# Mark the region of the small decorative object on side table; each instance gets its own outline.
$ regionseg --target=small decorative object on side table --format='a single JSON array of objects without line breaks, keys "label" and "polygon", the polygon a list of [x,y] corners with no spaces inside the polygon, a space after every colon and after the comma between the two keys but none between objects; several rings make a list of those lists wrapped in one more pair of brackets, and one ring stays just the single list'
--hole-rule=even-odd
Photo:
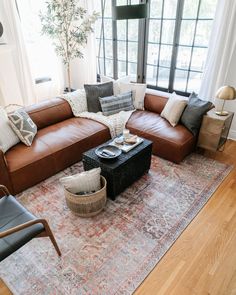
[{"label": "small decorative object on side table", "polygon": [[204,116],[199,134],[198,141],[198,147],[214,151],[218,150],[223,147],[227,139],[229,131],[232,121],[234,114],[233,112],[228,112],[228,115],[222,116],[220,116],[215,113],[215,109],[212,109]]}]

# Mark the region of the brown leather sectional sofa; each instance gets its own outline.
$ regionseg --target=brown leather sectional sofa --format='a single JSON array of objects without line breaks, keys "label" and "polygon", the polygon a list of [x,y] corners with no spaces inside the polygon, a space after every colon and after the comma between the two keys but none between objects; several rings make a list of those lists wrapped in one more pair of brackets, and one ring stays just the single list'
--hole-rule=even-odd
[{"label": "brown leather sectional sofa", "polygon": [[[25,109],[38,127],[38,132],[31,147],[28,147],[21,143],[13,147],[4,154],[0,150],[0,184],[4,184],[8,187],[12,194],[16,194],[34,185],[73,164],[81,160],[83,152],[104,142],[110,139],[109,129],[102,124],[85,118],[75,118],[68,103],[64,100],[59,98],[55,98],[30,106]],[[127,128],[133,133],[144,137],[153,141],[153,154],[157,155],[171,161],[178,163],[195,148],[195,138],[184,126],[180,125],[173,127],[164,119],[159,116],[168,98],[147,93],[145,99],[145,111],[137,111],[133,113],[127,124]]]}]

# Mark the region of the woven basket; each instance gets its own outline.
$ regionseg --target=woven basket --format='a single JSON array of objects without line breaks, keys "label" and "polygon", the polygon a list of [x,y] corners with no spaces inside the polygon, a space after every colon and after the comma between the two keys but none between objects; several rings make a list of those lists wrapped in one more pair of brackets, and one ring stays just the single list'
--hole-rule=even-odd
[{"label": "woven basket", "polygon": [[79,196],[74,194],[70,192],[64,188],[65,196],[67,205],[70,209],[72,211],[76,214],[81,217],[91,217],[96,215],[100,212],[102,211],[105,206],[107,198],[107,189],[106,191],[107,184],[106,180],[102,175],[101,178],[101,186],[102,188],[98,191],[94,193],[86,195]]}]

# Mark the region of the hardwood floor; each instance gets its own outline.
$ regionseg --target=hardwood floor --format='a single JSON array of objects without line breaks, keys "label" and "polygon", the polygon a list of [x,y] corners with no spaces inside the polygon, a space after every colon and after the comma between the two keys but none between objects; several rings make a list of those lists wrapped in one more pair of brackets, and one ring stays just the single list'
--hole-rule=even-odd
[{"label": "hardwood floor", "polygon": [[[205,152],[204,155],[235,166],[233,170],[220,186],[206,205],[188,227],[138,289],[136,290],[135,295],[203,295],[208,294],[213,295],[231,295],[236,294],[236,142],[229,140],[223,152]],[[0,295],[7,295],[11,294],[0,279]]]}]

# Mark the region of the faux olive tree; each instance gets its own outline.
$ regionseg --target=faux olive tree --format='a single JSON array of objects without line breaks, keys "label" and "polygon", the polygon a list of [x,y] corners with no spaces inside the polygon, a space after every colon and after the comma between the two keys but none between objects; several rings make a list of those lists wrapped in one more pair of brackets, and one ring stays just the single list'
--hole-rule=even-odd
[{"label": "faux olive tree", "polygon": [[66,67],[68,80],[68,90],[71,91],[71,80],[70,65],[72,60],[77,57],[81,58],[83,57],[82,48],[86,45],[88,36],[93,30],[92,26],[96,20],[99,15],[95,12],[91,15],[87,15],[87,10],[79,6],[79,0],[51,0],[46,2],[46,12],[40,12],[40,17],[42,24],[42,33],[49,36],[53,41],[56,51],[57,55],[61,56],[64,63]]}]

